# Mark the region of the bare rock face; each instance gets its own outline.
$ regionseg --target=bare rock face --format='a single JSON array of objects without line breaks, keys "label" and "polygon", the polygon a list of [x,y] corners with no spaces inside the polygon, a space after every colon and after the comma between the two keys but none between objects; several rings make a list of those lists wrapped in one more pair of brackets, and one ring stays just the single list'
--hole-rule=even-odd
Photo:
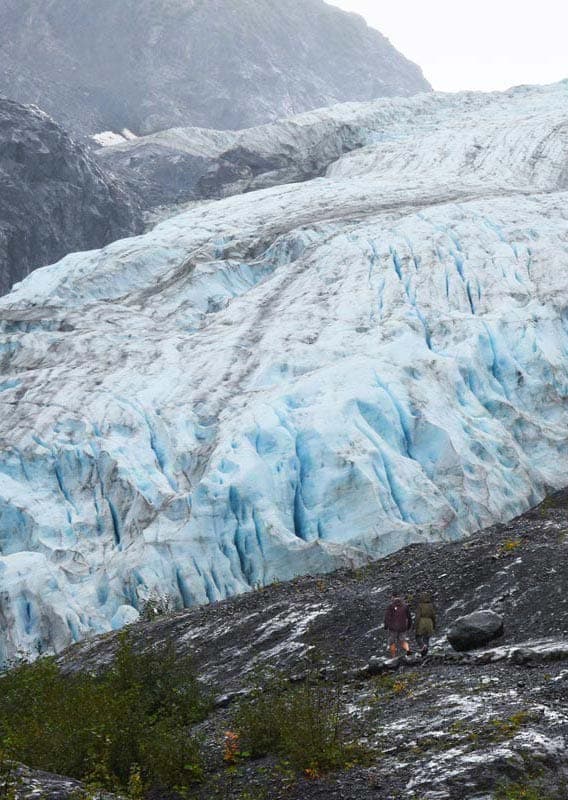
[{"label": "bare rock face", "polygon": [[146,134],[182,124],[233,130],[258,124],[343,100],[367,100],[382,96],[410,95],[431,89],[420,69],[402,56],[379,32],[369,28],[363,19],[316,0],[166,0],[100,0],[94,4],[91,0],[3,0],[0,9],[0,91],[21,102],[39,104],[70,130],[86,134],[128,128],[136,134]]},{"label": "bare rock face", "polygon": [[[343,155],[366,145],[373,138],[370,129],[381,115],[390,118],[391,106],[383,108],[372,103],[367,105],[347,104],[305,113],[273,123],[239,131],[222,131],[197,128],[176,128],[97,149],[94,155],[104,171],[110,171],[120,179],[147,209],[177,205],[196,200],[226,197],[282,184],[300,182],[323,175],[328,167]],[[403,105],[399,110],[402,116],[407,110]],[[424,103],[428,103],[429,95],[424,95]]]},{"label": "bare rock face", "polygon": [[334,108],[311,112],[267,125],[236,131],[220,131],[195,128],[177,128],[96,150],[95,156],[104,171],[110,171],[120,179],[146,209],[172,206],[203,199],[215,199],[287,183],[301,182],[324,174],[326,168],[344,154],[365,145],[368,140],[367,130],[361,123],[361,114],[354,114],[354,119],[334,119]]},{"label": "bare rock face", "polygon": [[137,207],[117,182],[105,175],[83,148],[72,141],[66,133],[43,112],[0,97],[0,294],[7,292],[15,282],[19,281],[37,267],[55,262],[69,252],[96,248],[140,230],[140,216]]},{"label": "bare rock face", "polygon": [[40,796],[45,800],[64,800],[81,797],[83,788],[79,782],[70,778],[53,774],[39,770],[31,769],[24,765],[13,765],[13,771],[8,780],[8,785],[13,785],[18,800],[31,800]]}]

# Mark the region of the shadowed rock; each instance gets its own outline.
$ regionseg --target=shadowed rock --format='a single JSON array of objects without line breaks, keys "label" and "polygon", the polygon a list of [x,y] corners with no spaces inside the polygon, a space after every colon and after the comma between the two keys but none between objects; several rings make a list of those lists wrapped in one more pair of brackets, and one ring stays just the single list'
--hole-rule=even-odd
[{"label": "shadowed rock", "polygon": [[77,145],[57,124],[41,111],[0,98],[0,294],[7,292],[13,284],[28,275],[33,269],[57,261],[69,252],[97,248],[117,239],[140,231],[141,218],[137,207],[117,181],[108,177],[81,146]]}]

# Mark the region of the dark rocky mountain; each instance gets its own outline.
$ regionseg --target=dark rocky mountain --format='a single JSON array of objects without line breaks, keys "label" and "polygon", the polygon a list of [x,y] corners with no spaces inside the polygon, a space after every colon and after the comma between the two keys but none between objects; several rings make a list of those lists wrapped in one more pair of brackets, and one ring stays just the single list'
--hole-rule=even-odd
[{"label": "dark rocky mountain", "polygon": [[26,107],[0,97],[0,293],[6,293],[11,286],[37,267],[55,262],[70,252],[101,247],[114,240],[140,231],[141,219],[138,207],[116,181],[106,176],[85,149],[77,144],[47,115],[35,108]]},{"label": "dark rocky mountain", "polygon": [[[201,800],[235,800],[242,797],[299,800],[390,800],[401,798],[436,800],[486,800],[523,797],[556,800],[567,797],[568,604],[565,597],[568,580],[568,491],[552,496],[541,506],[506,525],[498,525],[460,543],[413,545],[363,569],[297,579],[220,603],[161,617],[129,628],[137,648],[160,648],[173,641],[180,655],[192,654],[199,672],[216,694],[215,711],[200,727],[209,766],[204,786],[192,796]],[[268,759],[245,761],[230,771],[223,764],[223,734],[232,727],[235,704],[257,681],[258,668],[273,667],[293,684],[304,681],[307,656],[317,651],[323,681],[339,679],[352,737],[364,742],[375,755],[369,764],[314,780],[300,779],[294,783]],[[426,661],[387,661],[382,616],[393,584],[414,595],[424,587],[432,591],[440,615],[433,649]],[[460,615],[484,609],[493,611],[504,619],[504,636],[489,646],[465,654],[453,651],[445,636]],[[121,637],[118,633],[82,642],[61,655],[64,670],[99,670],[110,661]],[[66,797],[77,788],[51,776],[29,775],[30,792],[44,785],[45,797]]]},{"label": "dark rocky mountain", "polygon": [[142,135],[181,124],[223,129],[242,128],[344,100],[365,100],[381,96],[408,95],[431,89],[418,67],[406,60],[378,31],[369,28],[362,18],[315,0],[100,0],[4,0],[0,6],[0,91],[20,102],[38,104],[71,131],[92,134],[100,131],[129,129]]}]

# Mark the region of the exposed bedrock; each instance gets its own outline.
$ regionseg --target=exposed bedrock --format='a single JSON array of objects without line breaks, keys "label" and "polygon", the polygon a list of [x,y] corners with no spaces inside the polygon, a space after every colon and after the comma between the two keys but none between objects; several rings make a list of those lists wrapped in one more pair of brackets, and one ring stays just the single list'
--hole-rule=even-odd
[{"label": "exposed bedrock", "polygon": [[39,109],[22,106],[0,96],[0,294],[6,293],[13,285],[38,267],[55,262],[70,252],[101,247],[116,239],[141,232],[142,218],[139,205],[121,183],[104,172],[89,153],[70,138],[58,125]]}]

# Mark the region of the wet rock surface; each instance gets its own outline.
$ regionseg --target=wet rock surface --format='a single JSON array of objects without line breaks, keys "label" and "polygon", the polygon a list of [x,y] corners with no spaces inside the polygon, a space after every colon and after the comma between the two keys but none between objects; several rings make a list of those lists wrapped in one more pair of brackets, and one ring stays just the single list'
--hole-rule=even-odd
[{"label": "wet rock surface", "polygon": [[141,215],[137,204],[119,183],[104,173],[84,148],[78,145],[49,117],[37,109],[23,106],[0,97],[0,294],[7,292],[14,283],[22,279],[34,269],[57,261],[69,252],[97,248],[117,239],[139,232],[141,228]]},{"label": "wet rock surface", "polygon": [[[413,546],[361,570],[302,578],[227,601],[135,625],[130,629],[140,647],[157,647],[173,639],[180,653],[192,653],[199,672],[217,696],[215,712],[200,727],[207,753],[207,784],[194,795],[199,798],[267,798],[367,800],[488,800],[499,797],[507,784],[534,789],[543,800],[565,798],[568,773],[566,746],[568,731],[568,606],[565,589],[568,579],[568,493],[555,494],[537,508],[507,525],[496,526],[461,543]],[[223,733],[231,727],[235,707],[255,683],[258,667],[274,666],[294,681],[301,681],[307,657],[316,653],[323,681],[339,679],[351,737],[371,749],[372,763],[314,780],[292,780],[270,759],[244,761],[231,771],[222,765]],[[433,593],[439,612],[439,625],[429,658],[387,661],[382,616],[393,583],[414,596],[424,587]],[[497,646],[459,654],[447,644],[446,635],[458,618],[481,609],[494,609],[505,621],[505,631]],[[60,657],[66,670],[97,669],[108,662],[117,644],[117,635],[111,634],[75,646]]]},{"label": "wet rock surface", "polygon": [[10,776],[10,780],[15,788],[15,795],[18,800],[29,800],[40,797],[46,800],[66,800],[66,798],[77,796],[83,787],[80,782],[60,776],[37,770],[33,770],[23,765],[14,765]]},{"label": "wet rock surface", "polygon": [[481,610],[458,619],[448,633],[448,642],[458,651],[468,651],[487,644],[503,635],[503,617],[491,611]]}]

